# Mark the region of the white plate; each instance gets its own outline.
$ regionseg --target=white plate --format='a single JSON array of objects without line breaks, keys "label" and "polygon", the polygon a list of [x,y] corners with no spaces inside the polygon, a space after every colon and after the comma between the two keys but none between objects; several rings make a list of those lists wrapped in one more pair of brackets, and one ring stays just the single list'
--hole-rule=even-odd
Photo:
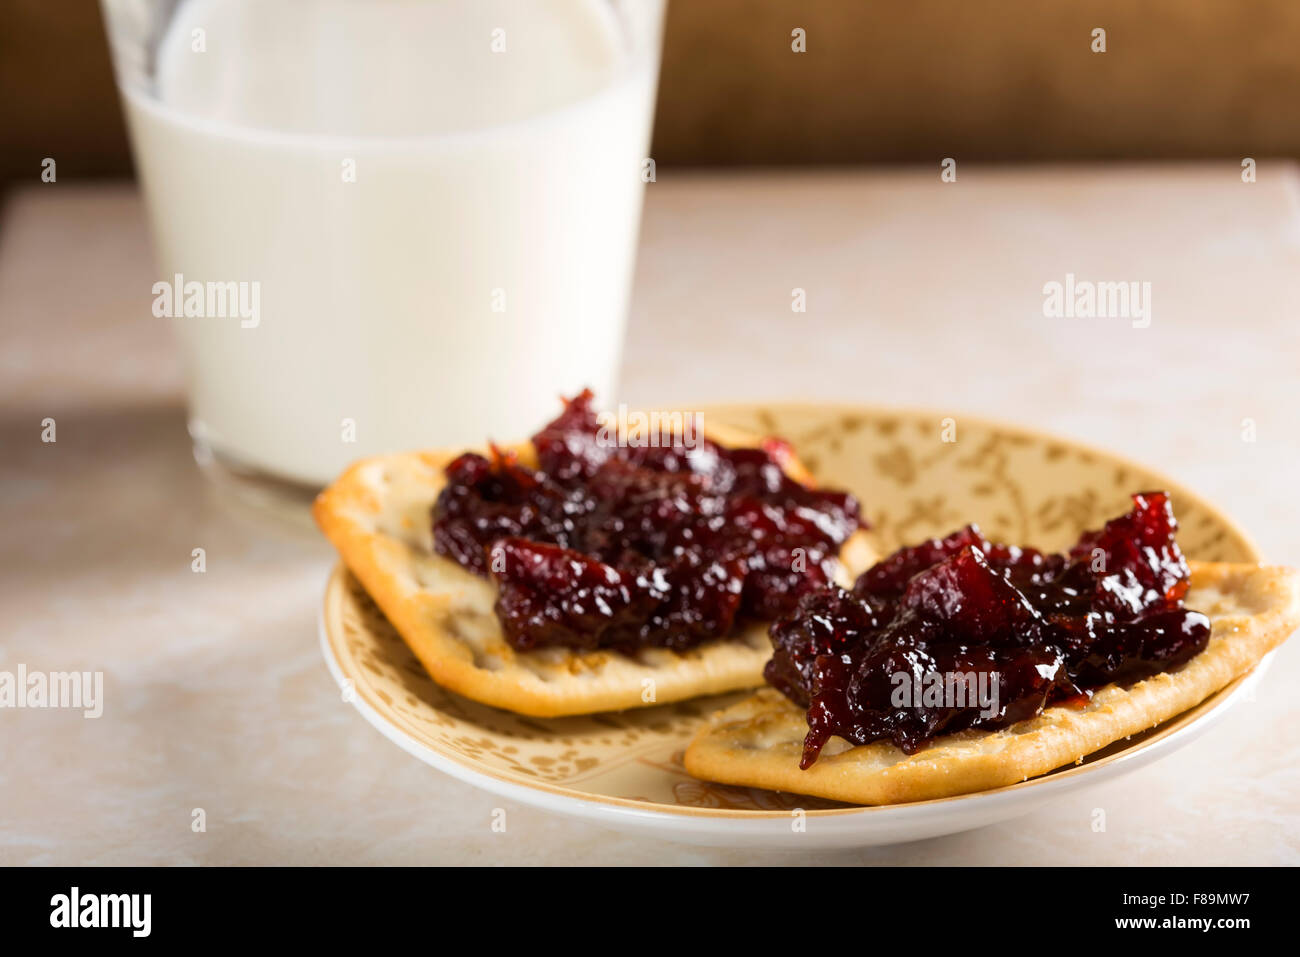
[{"label": "white plate", "polygon": [[[638,832],[667,840],[701,845],[806,848],[865,846],[899,843],[969,830],[1027,814],[1056,797],[1096,785],[1145,766],[1194,740],[1217,722],[1235,702],[1250,696],[1272,659],[1271,653],[1249,674],[1194,711],[1161,726],[1153,739],[1134,744],[1113,756],[1013,786],[971,795],[895,806],[797,811],[801,800],[795,797],[790,811],[730,811],[665,805],[661,807],[516,782],[475,769],[458,755],[422,743],[357,694],[350,699],[367,721],[407,753],[462,781],[520,803],[620,830]],[[322,615],[320,634],[323,654],[335,681],[345,689],[350,679],[334,652]]]},{"label": "white plate", "polygon": [[[698,781],[683,770],[680,755],[706,713],[744,697],[742,693],[618,713],[558,719],[538,719],[515,715],[461,698],[434,683],[357,582],[339,565],[327,586],[321,622],[321,645],[331,672],[366,719],[407,752],[448,774],[512,800],[611,827],[697,844],[808,847],[896,843],[964,831],[1025,814],[1057,797],[1141,768],[1201,735],[1258,682],[1270,659],[1201,704],[1152,730],[1088,756],[1082,764],[997,790],[910,804],[873,808],[850,807],[812,798]],[[791,439],[806,464],[827,484],[848,488],[861,498],[882,551],[977,520],[994,539],[1058,548],[1127,507],[1127,493],[1152,487],[1170,490],[1181,522],[1180,541],[1189,555],[1205,560],[1259,561],[1253,544],[1221,511],[1166,478],[1116,456],[1054,437],[966,417],[958,418],[960,443],[940,442],[942,416],[929,412],[801,405],[707,409],[708,418]]]}]

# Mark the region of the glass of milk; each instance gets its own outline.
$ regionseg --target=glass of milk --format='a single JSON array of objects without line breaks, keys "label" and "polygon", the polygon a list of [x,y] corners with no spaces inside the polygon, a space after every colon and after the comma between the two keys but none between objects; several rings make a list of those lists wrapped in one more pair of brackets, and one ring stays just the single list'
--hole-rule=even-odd
[{"label": "glass of milk", "polygon": [[613,399],[645,183],[654,175],[647,151],[657,76],[662,0],[101,0],[156,248],[157,281],[147,293],[153,312],[179,335],[188,374],[190,427],[199,461],[262,485],[319,488],[355,458],[388,451],[521,440],[556,411],[557,397],[590,386],[606,401]]}]

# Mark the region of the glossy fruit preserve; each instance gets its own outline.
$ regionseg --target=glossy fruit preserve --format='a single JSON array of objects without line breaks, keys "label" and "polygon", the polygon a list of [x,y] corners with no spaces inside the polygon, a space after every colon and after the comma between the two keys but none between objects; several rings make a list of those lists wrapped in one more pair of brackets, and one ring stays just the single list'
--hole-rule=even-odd
[{"label": "glossy fruit preserve", "polygon": [[789,447],[771,440],[759,448],[728,449],[699,436],[657,435],[655,445],[619,444],[600,423],[586,391],[567,403],[562,414],[533,437],[539,467],[532,470],[496,448],[489,457],[468,452],[450,463],[433,513],[434,549],[475,573],[492,577],[499,587],[496,611],[509,644],[520,650],[559,646],[582,650],[608,648],[629,652],[652,645],[680,650],[730,635],[744,621],[769,620],[793,611],[800,597],[831,583],[839,548],[860,525],[858,502],[846,493],[812,489],[786,476],[780,465]]},{"label": "glossy fruit preserve", "polygon": [[[1066,555],[990,543],[975,526],[897,552],[861,575],[851,592],[834,586],[804,596],[794,611],[771,626],[775,652],[765,671],[768,682],[807,710],[808,726],[801,767],[810,767],[832,735],[858,745],[884,739],[912,754],[938,735],[973,727],[997,728],[1034,716],[1047,705],[1086,701],[1091,691],[1108,683],[1137,680],[1180,665],[1205,648],[1211,631],[1207,616],[1183,607],[1190,571],[1173,537],[1177,526],[1166,493],[1135,494],[1131,511],[1084,535]],[[936,693],[899,698],[899,690],[928,688]],[[932,675],[942,676],[955,693],[945,697]],[[948,675],[975,679],[964,688],[946,681]],[[988,695],[974,694],[981,681]]]}]

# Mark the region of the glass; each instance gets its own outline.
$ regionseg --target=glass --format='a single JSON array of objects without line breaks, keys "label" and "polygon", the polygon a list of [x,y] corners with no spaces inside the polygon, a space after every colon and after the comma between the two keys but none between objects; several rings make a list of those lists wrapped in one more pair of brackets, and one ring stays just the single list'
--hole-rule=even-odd
[{"label": "glass", "polygon": [[658,66],[662,0],[101,0],[151,225],[159,274],[152,290],[152,311],[176,329],[186,362],[191,435],[201,464],[267,488],[306,491],[320,487],[358,456],[419,447],[480,445],[486,436],[508,442],[526,435],[554,410],[556,397],[588,386],[612,400],[649,159],[647,152]]}]

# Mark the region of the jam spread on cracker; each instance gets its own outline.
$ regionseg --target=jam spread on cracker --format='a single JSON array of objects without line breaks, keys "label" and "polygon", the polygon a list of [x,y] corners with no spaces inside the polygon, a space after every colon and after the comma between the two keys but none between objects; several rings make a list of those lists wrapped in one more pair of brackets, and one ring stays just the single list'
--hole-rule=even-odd
[{"label": "jam spread on cracker", "polygon": [[772,624],[775,652],[764,673],[769,683],[807,711],[808,727],[800,767],[810,768],[832,735],[859,745],[885,739],[910,755],[939,735],[971,728],[999,728],[1032,717],[1051,704],[1085,704],[1090,692],[1108,683],[1135,681],[1181,665],[1206,647],[1211,629],[1207,616],[1184,608],[1190,570],[1175,541],[1176,522],[1166,492],[1133,495],[1133,508],[1098,531],[1086,532],[1066,555],[990,543],[973,524],[944,539],[902,549],[862,574],[851,592],[834,586],[804,595],[793,612]]},{"label": "jam spread on cracker", "polygon": [[533,437],[539,467],[524,467],[509,453],[493,448],[489,457],[468,452],[450,463],[432,515],[435,551],[498,584],[496,611],[508,642],[519,651],[557,646],[576,650],[613,649],[631,653],[648,646],[684,650],[732,634],[740,622],[773,619],[793,611],[801,596],[831,584],[839,548],[861,526],[858,502],[846,493],[809,488],[789,477],[780,466],[790,453],[785,444],[770,440],[758,448],[725,448],[701,436],[672,433],[647,444],[614,441],[593,410],[589,390],[567,402],[562,414]]}]

